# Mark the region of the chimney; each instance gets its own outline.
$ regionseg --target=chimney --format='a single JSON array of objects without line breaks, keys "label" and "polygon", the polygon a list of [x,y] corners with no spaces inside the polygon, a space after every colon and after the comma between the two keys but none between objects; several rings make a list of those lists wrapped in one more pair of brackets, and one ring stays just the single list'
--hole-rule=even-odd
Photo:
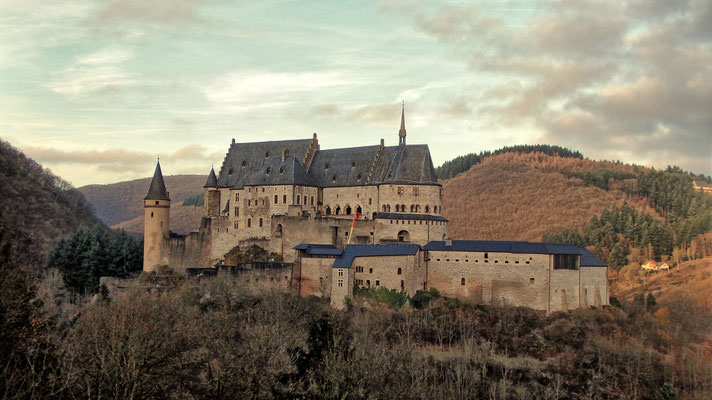
[{"label": "chimney", "polygon": [[384,140],[382,137],[380,140],[380,147],[384,147]]},{"label": "chimney", "polygon": [[448,247],[452,247],[452,239],[446,239],[445,242],[445,246]]},{"label": "chimney", "polygon": [[232,143],[234,146],[235,142],[235,138],[232,138]]},{"label": "chimney", "polygon": [[282,152],[282,161],[283,161],[289,156],[289,152],[288,148],[284,148]]}]

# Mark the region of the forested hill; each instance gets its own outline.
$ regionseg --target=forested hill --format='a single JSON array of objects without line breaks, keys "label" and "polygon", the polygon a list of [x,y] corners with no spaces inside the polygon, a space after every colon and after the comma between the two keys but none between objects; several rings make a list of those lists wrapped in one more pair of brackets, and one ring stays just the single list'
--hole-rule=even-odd
[{"label": "forested hill", "polygon": [[[84,195],[94,208],[98,217],[107,225],[112,226],[141,217],[143,213],[143,200],[150,184],[151,178],[140,179],[104,185],[89,185],[78,188]],[[163,176],[173,205],[179,205],[186,199],[202,192],[202,188],[208,176],[202,175],[175,175],[173,176]],[[198,224],[193,224],[193,229],[197,228]],[[144,231],[141,227],[139,232]],[[133,231],[131,228],[126,231]]]},{"label": "forested hill", "polygon": [[591,248],[597,255],[615,267],[648,259],[671,259],[675,262],[712,253],[709,242],[695,238],[712,230],[712,196],[694,191],[691,180],[702,178],[675,168],[662,171],[620,163],[594,161],[577,157],[563,157],[544,154],[508,152],[486,157],[467,171],[443,182],[443,215],[450,220],[449,231],[452,237],[458,239],[518,240],[567,242]]},{"label": "forested hill", "polygon": [[524,145],[506,146],[500,149],[493,151],[482,151],[478,154],[474,153],[470,153],[445,162],[440,166],[436,168],[436,173],[439,179],[448,179],[468,170],[473,166],[481,163],[484,158],[501,154],[510,153],[524,154],[529,153],[540,153],[552,156],[583,159],[583,155],[579,152],[555,145]]},{"label": "forested hill", "polygon": [[27,266],[33,273],[38,272],[45,262],[45,258],[51,249],[61,238],[74,232],[81,226],[93,225],[98,222],[82,193],[60,178],[4,141],[0,140],[0,207],[0,263],[11,261],[18,265]]}]

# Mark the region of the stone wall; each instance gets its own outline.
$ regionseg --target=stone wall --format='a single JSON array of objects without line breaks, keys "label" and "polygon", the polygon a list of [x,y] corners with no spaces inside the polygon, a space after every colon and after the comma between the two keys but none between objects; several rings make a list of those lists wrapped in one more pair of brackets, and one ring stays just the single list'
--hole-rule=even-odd
[{"label": "stone wall", "polygon": [[443,221],[416,220],[394,219],[386,219],[378,218],[375,233],[377,243],[389,243],[395,241],[399,241],[399,237],[402,233],[406,238],[402,241],[424,245],[433,240],[443,240],[447,237],[448,229],[447,222]]},{"label": "stone wall", "polygon": [[417,290],[423,289],[423,285],[426,281],[426,267],[423,258],[423,252],[418,251],[417,255],[360,257],[356,257],[351,267],[355,284],[361,287],[384,287],[387,289],[405,290],[409,295],[413,296]]},{"label": "stone wall", "polygon": [[[378,210],[381,212],[400,212],[426,214],[437,215],[441,215],[441,186],[431,185],[406,185],[389,184],[385,185],[379,185],[379,201]],[[405,205],[405,211],[396,211],[396,205]],[[382,209],[385,204],[386,210]],[[413,205],[413,211],[410,210]]]},{"label": "stone wall", "polygon": [[162,247],[164,238],[170,235],[170,200],[144,200],[144,240],[143,271],[153,271],[159,265],[165,264],[169,261],[164,256]]},{"label": "stone wall", "polygon": [[[320,209],[322,215],[327,215],[327,208],[329,208],[331,216],[350,219],[356,211],[358,207],[361,207],[361,213],[370,219],[373,213],[378,211],[378,188],[375,186],[357,186],[355,187],[340,187],[326,188],[322,189],[323,204]],[[351,207],[351,213],[347,215],[347,207]],[[339,208],[339,215],[336,215],[337,208]]]},{"label": "stone wall", "polygon": [[330,300],[331,307],[340,310],[346,309],[347,299],[353,298],[354,275],[352,268],[332,268],[331,275],[332,273],[332,284]]},{"label": "stone wall", "polygon": [[299,293],[303,296],[314,296],[328,298],[331,296],[331,281],[332,279],[331,272],[335,257],[322,258],[320,257],[302,257],[297,264],[300,270],[301,276],[299,283]]}]

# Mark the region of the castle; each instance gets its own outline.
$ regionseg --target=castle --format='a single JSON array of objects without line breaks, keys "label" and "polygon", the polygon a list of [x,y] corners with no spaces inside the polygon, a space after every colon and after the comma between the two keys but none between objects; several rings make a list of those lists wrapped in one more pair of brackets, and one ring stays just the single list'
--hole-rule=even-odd
[{"label": "castle", "polygon": [[406,144],[405,114],[402,110],[398,146],[385,146],[382,138],[379,145],[321,150],[315,133],[311,139],[244,143],[232,141],[217,176],[212,168],[204,187],[204,213],[199,230],[185,236],[170,234],[170,199],[158,163],[145,200],[144,271],[152,271],[160,265],[168,265],[175,269],[210,268],[220,265],[231,251],[257,245],[282,257],[289,265],[273,271],[258,271],[253,278],[263,286],[294,290],[303,295],[330,297],[333,307],[343,308],[355,285],[403,290],[413,296],[417,290],[439,289],[444,295],[482,303],[506,303],[553,311],[608,303],[606,265],[586,250],[574,246],[519,242],[489,242],[453,241],[448,239],[448,220],[441,215],[442,187],[437,179],[428,146]]}]

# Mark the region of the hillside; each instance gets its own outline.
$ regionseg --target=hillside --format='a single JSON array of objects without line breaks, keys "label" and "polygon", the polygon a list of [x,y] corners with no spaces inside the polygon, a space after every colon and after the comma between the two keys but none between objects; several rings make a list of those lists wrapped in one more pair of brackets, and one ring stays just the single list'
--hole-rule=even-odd
[{"label": "hillside", "polygon": [[[180,203],[172,202],[170,213],[170,224],[172,232],[180,234],[186,234],[193,231],[197,231],[199,227],[201,218],[203,214],[203,207],[189,206],[185,206]],[[143,212],[138,216],[112,226],[111,228],[122,229],[136,236],[142,236],[144,227],[144,215]]]},{"label": "hillside", "polygon": [[4,141],[0,140],[0,216],[0,250],[4,250],[0,257],[8,257],[17,264],[27,267],[34,273],[38,272],[45,262],[46,256],[55,244],[63,237],[73,233],[81,226],[93,225],[98,222],[82,193]]},{"label": "hillside", "polygon": [[[576,158],[564,158],[537,153],[531,154],[507,153],[484,158],[481,163],[451,179],[443,180],[443,215],[450,220],[449,231],[452,238],[459,239],[519,240],[540,241],[544,234],[558,232],[567,229],[581,229],[593,216],[614,205],[621,205],[627,196],[622,190],[614,189],[607,191],[594,186],[586,186],[580,178],[564,176],[564,172],[589,171],[606,168],[616,168],[633,171],[635,167]],[[645,202],[639,201],[638,208],[650,210]]]},{"label": "hillside", "polygon": [[[97,216],[107,225],[112,226],[143,216],[143,199],[146,195],[151,178],[144,178],[135,180],[103,185],[88,185],[79,188],[89,202],[93,206]],[[173,204],[181,204],[185,199],[201,192],[206,179],[205,175],[177,175],[173,176],[163,176]],[[184,226],[190,225],[192,230],[198,227],[199,217],[195,223],[191,222],[181,223],[180,211],[174,225],[172,221],[172,229],[177,232],[185,230]],[[132,232],[143,232],[143,227],[139,228],[126,229]],[[130,224],[126,227],[134,226]]]}]

